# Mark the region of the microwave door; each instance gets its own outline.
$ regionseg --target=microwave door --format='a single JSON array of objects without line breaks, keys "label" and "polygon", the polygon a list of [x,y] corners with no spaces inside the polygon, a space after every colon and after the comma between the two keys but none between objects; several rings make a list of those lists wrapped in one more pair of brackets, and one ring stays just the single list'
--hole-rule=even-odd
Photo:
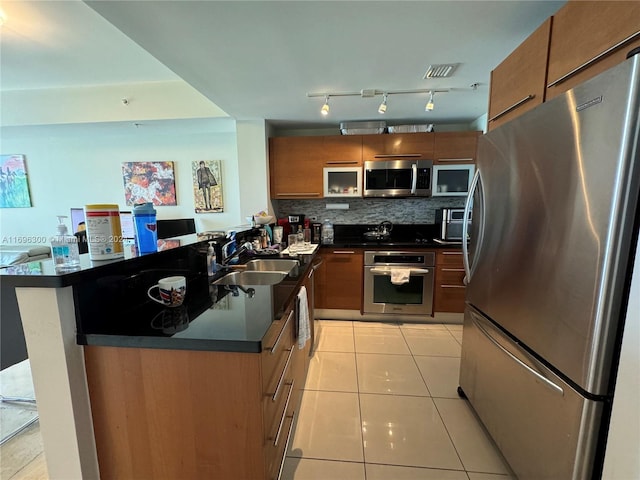
[{"label": "microwave door", "polygon": [[[413,178],[411,165],[406,168],[386,168],[381,165],[376,165],[375,168],[367,168],[365,171],[365,196],[389,197],[400,196],[410,196]],[[388,163],[386,162],[377,162],[380,163]]]}]

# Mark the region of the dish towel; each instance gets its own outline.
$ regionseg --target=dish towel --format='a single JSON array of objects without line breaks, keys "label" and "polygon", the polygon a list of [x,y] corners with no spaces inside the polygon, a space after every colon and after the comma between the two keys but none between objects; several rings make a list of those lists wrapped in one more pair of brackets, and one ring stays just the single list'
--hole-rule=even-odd
[{"label": "dish towel", "polygon": [[411,269],[407,268],[392,268],[391,271],[391,283],[395,285],[401,285],[408,282],[410,277]]},{"label": "dish towel", "polygon": [[308,307],[307,290],[303,285],[298,294],[298,348],[303,349],[307,341],[311,338],[309,309]]}]

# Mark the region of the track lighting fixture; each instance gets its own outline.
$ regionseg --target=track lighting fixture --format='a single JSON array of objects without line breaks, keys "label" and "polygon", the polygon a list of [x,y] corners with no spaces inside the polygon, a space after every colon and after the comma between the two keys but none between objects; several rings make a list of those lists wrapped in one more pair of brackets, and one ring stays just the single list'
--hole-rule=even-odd
[{"label": "track lighting fixture", "polygon": [[450,89],[438,89],[394,90],[363,89],[357,92],[333,92],[311,93],[307,93],[307,97],[324,97],[324,103],[320,110],[322,115],[325,116],[329,114],[329,104],[328,102],[330,97],[351,96],[359,96],[366,99],[380,95],[384,98],[377,111],[381,114],[386,113],[387,107],[387,100],[389,95],[408,94],[424,94],[428,93],[430,97],[425,109],[427,111],[432,111],[434,107],[433,96],[436,93],[450,92]]},{"label": "track lighting fixture", "polygon": [[327,94],[325,97],[325,102],[321,109],[321,113],[323,116],[327,116],[329,112],[329,106],[328,101],[329,97]]},{"label": "track lighting fixture", "polygon": [[383,101],[380,105],[378,109],[378,113],[380,114],[384,114],[386,112],[387,106],[387,94],[385,93],[383,97]]},{"label": "track lighting fixture", "polygon": [[432,91],[430,91],[429,94],[429,100],[425,107],[425,111],[433,111],[434,109],[434,95]]}]

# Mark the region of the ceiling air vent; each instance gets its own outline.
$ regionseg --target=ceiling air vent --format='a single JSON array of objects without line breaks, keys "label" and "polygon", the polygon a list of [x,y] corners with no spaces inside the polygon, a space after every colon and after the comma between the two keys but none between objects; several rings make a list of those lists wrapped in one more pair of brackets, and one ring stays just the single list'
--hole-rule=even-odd
[{"label": "ceiling air vent", "polygon": [[450,77],[458,66],[460,64],[439,64],[435,65],[430,65],[427,70],[422,79],[433,78],[443,78]]}]

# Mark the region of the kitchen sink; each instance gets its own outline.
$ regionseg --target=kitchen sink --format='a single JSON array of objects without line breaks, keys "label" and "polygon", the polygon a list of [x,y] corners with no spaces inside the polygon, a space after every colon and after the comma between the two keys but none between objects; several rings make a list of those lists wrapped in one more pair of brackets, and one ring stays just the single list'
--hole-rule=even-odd
[{"label": "kitchen sink", "polygon": [[213,282],[214,285],[274,285],[279,283],[287,276],[288,272],[278,271],[254,271],[246,270],[244,271],[238,271],[230,273]]},{"label": "kitchen sink", "polygon": [[241,268],[244,267],[244,271],[248,273],[252,271],[257,272],[281,272],[287,274],[291,272],[295,267],[299,266],[299,262],[297,260],[285,259],[253,259],[243,265],[238,266]]}]

